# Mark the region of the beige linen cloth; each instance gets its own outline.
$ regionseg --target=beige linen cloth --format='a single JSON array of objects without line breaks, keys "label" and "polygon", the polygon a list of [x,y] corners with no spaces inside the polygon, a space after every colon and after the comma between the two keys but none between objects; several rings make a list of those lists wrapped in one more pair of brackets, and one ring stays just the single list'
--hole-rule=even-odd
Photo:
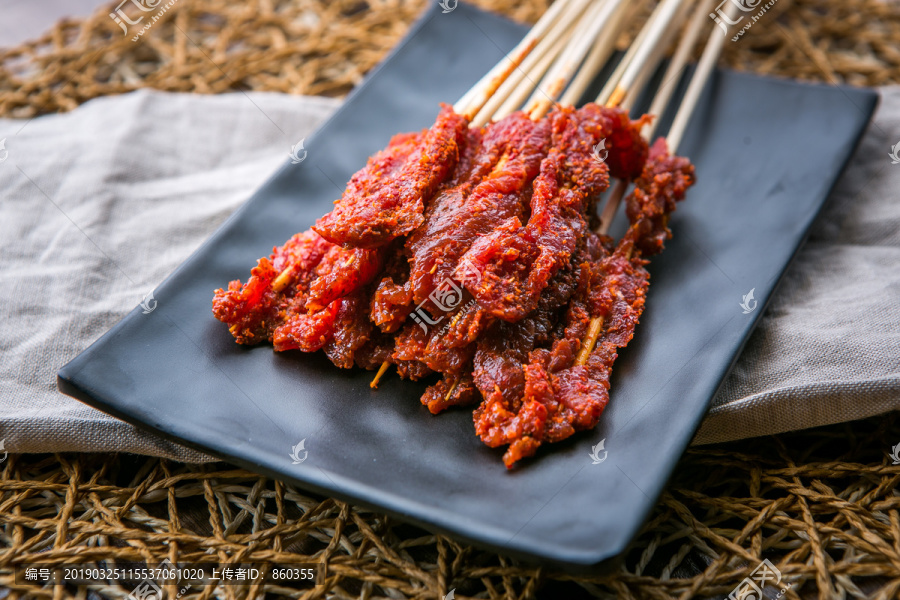
[{"label": "beige linen cloth", "polygon": [[[286,159],[292,145],[315,129],[339,104],[335,100],[261,93],[203,96],[142,91],[91,101],[71,112],[27,121],[0,120],[0,195],[0,438],[9,452],[108,451],[147,454],[200,462],[209,457],[145,433],[57,392],[55,372],[124,316],[189,255]],[[893,165],[888,153],[900,139],[900,87],[884,88],[881,107],[862,144],[723,387],[695,439],[695,443],[726,441],[857,419],[900,408],[900,164]]]}]

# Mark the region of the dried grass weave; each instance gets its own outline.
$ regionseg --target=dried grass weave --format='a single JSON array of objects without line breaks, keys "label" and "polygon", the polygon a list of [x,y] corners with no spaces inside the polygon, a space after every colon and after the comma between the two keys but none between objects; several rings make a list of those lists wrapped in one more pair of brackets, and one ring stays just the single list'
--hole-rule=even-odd
[{"label": "dried grass weave", "polygon": [[[858,598],[895,599],[900,593],[900,465],[891,465],[889,441],[900,441],[900,413],[895,415],[779,436],[690,449],[621,566],[603,575],[575,576],[506,559],[338,501],[305,493],[291,486],[221,463],[197,466],[135,456],[81,455],[11,455],[3,466],[0,487],[0,586],[28,598],[61,598],[65,589],[15,584],[12,572],[31,564],[69,565],[90,560],[146,561],[153,566],[165,558],[192,563],[318,562],[328,567],[325,584],[307,590],[226,586],[188,591],[184,598],[270,598],[409,599],[436,600],[454,588],[457,600],[477,597],[498,600],[608,598],[722,598],[767,557],[791,586],[783,598]],[[131,590],[120,585],[95,585],[89,592],[100,598],[124,598]]]},{"label": "dried grass weave", "polygon": [[[84,20],[63,20],[39,39],[12,49],[0,49],[0,117],[20,117],[69,110],[91,98],[148,87],[168,91],[211,93],[250,90],[333,96],[343,95],[396,44],[427,4],[426,0],[248,0],[240,3],[221,0],[179,0],[137,44],[122,33],[103,8]],[[872,86],[900,82],[900,4],[894,0],[779,0],[759,24],[751,28],[739,43],[727,43],[723,63],[732,68],[794,78]],[[474,3],[522,21],[534,21],[550,2],[546,0],[479,0]],[[620,43],[624,48],[633,31],[623,31]]]}]

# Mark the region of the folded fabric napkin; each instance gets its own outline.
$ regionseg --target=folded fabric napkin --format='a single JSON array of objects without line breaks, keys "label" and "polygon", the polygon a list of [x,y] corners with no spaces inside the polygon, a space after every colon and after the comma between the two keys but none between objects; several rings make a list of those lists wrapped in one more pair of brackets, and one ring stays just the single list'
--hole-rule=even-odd
[{"label": "folded fabric napkin", "polygon": [[[295,143],[312,132],[340,103],[332,99],[253,93],[206,96],[145,91],[93,100],[69,113],[22,121],[0,119],[0,174],[0,349],[0,437],[8,452],[109,451],[157,455],[195,463],[211,458],[137,429],[56,392],[56,370],[100,337],[184,260],[285,160]],[[893,199],[900,188],[900,164],[892,165],[890,135],[900,135],[900,87],[882,89],[882,105],[858,152],[773,299],[731,375],[726,379],[694,443],[725,441],[857,419],[900,408],[900,202]]]}]

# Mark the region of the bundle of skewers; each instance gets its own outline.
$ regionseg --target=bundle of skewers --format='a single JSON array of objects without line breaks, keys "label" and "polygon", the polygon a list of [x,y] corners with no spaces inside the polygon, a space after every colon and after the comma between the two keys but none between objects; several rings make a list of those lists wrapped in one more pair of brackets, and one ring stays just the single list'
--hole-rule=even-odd
[{"label": "bundle of skewers", "polygon": [[[594,102],[574,108],[614,50],[615,38],[641,5],[620,0],[557,0],[517,47],[454,106],[442,105],[434,125],[423,131],[397,135],[352,178],[332,211],[257,262],[247,282],[234,281],[214,293],[213,312],[240,344],[272,343],[275,350],[323,351],[337,367],[377,370],[373,388],[393,365],[401,378],[434,380],[420,400],[433,414],[455,406],[474,405],[475,433],[490,447],[507,447],[503,459],[508,468],[544,445],[596,426],[608,401],[611,369],[619,351],[632,339],[649,289],[648,261],[671,235],[668,218],[693,182],[694,170],[688,159],[673,154],[721,47],[721,36],[711,36],[667,136],[650,143],[657,122],[653,116],[629,117],[630,107],[659,65],[675,34],[684,27],[650,110],[658,116],[666,107],[707,18],[706,6],[692,0],[661,0]],[[630,225],[618,242],[606,235],[621,203]]]}]

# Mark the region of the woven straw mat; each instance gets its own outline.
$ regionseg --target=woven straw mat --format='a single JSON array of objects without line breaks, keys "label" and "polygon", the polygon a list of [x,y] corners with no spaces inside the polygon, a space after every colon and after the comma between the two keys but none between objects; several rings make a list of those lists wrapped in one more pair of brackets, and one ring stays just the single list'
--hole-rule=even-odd
[{"label": "woven straw mat", "polygon": [[[183,598],[248,597],[438,599],[455,589],[455,599],[706,598],[725,598],[765,557],[781,572],[786,598],[900,598],[900,470],[886,454],[900,439],[900,414],[863,421],[748,441],[689,449],[639,537],[614,572],[576,577],[485,552],[332,499],[318,497],[223,463],[195,466],[136,456],[82,455],[11,455],[0,467],[0,598],[124,598],[133,590],[113,584],[81,589],[15,583],[13,569],[35,563],[68,564],[100,559],[157,563],[165,558],[182,562],[315,562],[327,565],[327,580],[312,589],[230,586],[188,589]],[[38,40],[0,52],[0,116],[20,118],[71,109],[92,98],[149,87],[161,90],[206,93],[251,90],[342,96],[391,49],[425,7],[423,0],[249,0],[231,3],[220,0],[179,0],[137,45],[123,36],[108,15],[115,2],[83,20],[63,20]],[[767,16],[768,26],[752,28],[738,44],[727,44],[723,62],[729,67],[773,75],[855,85],[900,83],[900,5],[895,1],[780,0]],[[546,9],[547,0],[481,0],[477,4],[530,23]],[[620,45],[626,45],[633,32],[623,31]]]}]

